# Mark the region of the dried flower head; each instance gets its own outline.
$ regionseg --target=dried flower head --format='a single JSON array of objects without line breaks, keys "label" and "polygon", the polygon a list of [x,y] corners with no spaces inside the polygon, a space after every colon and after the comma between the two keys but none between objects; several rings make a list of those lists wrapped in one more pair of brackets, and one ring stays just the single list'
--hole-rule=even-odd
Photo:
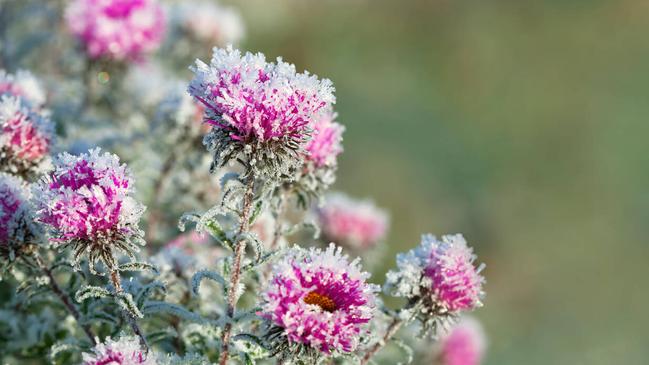
[{"label": "dried flower head", "polygon": [[444,335],[440,341],[439,352],[438,358],[440,365],[479,365],[483,358],[486,346],[486,337],[481,324],[475,319],[471,317],[463,317],[457,324],[452,327],[448,333]]},{"label": "dried flower head", "polygon": [[368,249],[384,239],[387,233],[389,219],[387,212],[379,208],[372,202],[368,200],[355,200],[342,193],[333,193],[326,196],[324,204],[320,207],[316,208],[316,212],[322,233],[327,240],[335,241],[342,245],[356,249]]},{"label": "dried flower head", "polygon": [[342,254],[342,249],[332,243],[326,250],[314,249],[307,250],[295,248],[274,267],[274,274],[263,295],[263,316],[272,323],[268,336],[274,342],[280,344],[277,351],[284,351],[295,354],[303,352],[305,347],[315,353],[330,354],[334,352],[347,353],[356,350],[360,339],[366,331],[365,325],[373,318],[375,310],[375,292],[379,289],[375,285],[367,283],[368,273],[361,271],[358,258],[350,263],[347,256]]},{"label": "dried flower head", "polygon": [[52,122],[41,114],[28,107],[20,97],[3,94],[0,98],[0,170],[26,177],[40,173],[45,167],[54,137],[54,127]]},{"label": "dried flower head", "polygon": [[7,94],[20,97],[32,107],[37,108],[41,107],[46,102],[46,95],[45,91],[40,83],[30,72],[22,70],[18,70],[15,75],[7,73],[4,69],[0,69],[0,95]]},{"label": "dried flower head", "polygon": [[86,51],[91,58],[99,58],[104,57],[116,60],[139,60],[146,54],[158,48],[164,36],[166,24],[162,7],[154,0],[74,0],[66,10],[66,19],[69,30],[84,44]]},{"label": "dried flower head", "polygon": [[83,365],[156,365],[157,363],[155,354],[146,351],[142,349],[138,338],[134,336],[130,337],[122,337],[118,340],[113,340],[109,337],[102,343],[97,344],[93,349],[91,353],[84,353],[82,356]]},{"label": "dried flower head", "polygon": [[113,254],[117,250],[122,251],[132,256],[143,242],[141,238],[143,233],[138,226],[144,207],[133,198],[134,193],[133,182],[126,165],[120,165],[118,156],[107,153],[101,154],[100,149],[95,149],[86,154],[75,156],[64,152],[54,160],[55,170],[39,182],[34,191],[38,198],[39,220],[51,228],[54,241],[73,246],[75,251],[75,260],[79,260],[83,252],[88,252],[91,269],[97,261],[101,261],[109,268],[115,267],[116,260]]},{"label": "dried flower head", "polygon": [[245,36],[245,29],[243,21],[238,11],[231,7],[227,7],[211,1],[203,1],[186,1],[179,4],[177,11],[179,25],[197,39],[212,45],[225,45],[239,42]]},{"label": "dried flower head", "polygon": [[226,49],[215,49],[210,66],[198,60],[193,69],[195,76],[190,85],[189,93],[206,106],[206,121],[214,127],[204,142],[209,150],[214,152],[215,160],[214,166],[220,167],[229,161],[242,155],[251,172],[259,176],[292,179],[293,172],[303,164],[303,152],[317,121],[321,116],[335,101],[332,84],[328,79],[321,80],[308,73],[297,73],[294,65],[288,64],[278,58],[276,63],[268,63],[263,54],[241,53],[230,46]]},{"label": "dried flower head", "polygon": [[475,256],[472,249],[468,247],[464,237],[459,235],[443,235],[440,241],[434,235],[423,235],[421,244],[416,248],[405,254],[398,254],[397,259],[398,270],[389,272],[386,277],[386,291],[394,296],[407,298],[410,302],[419,304],[419,317],[425,325],[435,325],[447,317],[454,316],[463,311],[469,311],[481,306],[484,293],[482,288],[484,280],[480,273],[485,265],[474,266]]},{"label": "dried flower head", "polygon": [[42,235],[41,229],[34,221],[34,213],[33,208],[30,202],[30,192],[25,182],[21,179],[15,176],[0,172],[0,252],[4,255],[15,256],[17,249],[26,244],[31,244],[38,243]]}]

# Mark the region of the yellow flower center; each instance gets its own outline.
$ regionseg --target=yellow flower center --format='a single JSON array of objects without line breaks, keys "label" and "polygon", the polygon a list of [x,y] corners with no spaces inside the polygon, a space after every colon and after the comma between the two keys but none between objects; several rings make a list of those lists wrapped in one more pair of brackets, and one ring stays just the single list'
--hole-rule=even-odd
[{"label": "yellow flower center", "polygon": [[336,310],[336,305],[334,301],[325,295],[320,294],[314,291],[307,294],[304,298],[305,303],[319,306],[323,310],[328,312],[332,312]]}]

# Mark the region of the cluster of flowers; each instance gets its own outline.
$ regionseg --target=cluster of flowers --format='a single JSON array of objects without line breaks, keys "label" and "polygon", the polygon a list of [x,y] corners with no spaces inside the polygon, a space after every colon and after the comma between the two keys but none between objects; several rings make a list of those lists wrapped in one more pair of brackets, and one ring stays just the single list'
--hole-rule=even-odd
[{"label": "cluster of flowers", "polygon": [[[424,236],[416,249],[397,256],[396,268],[388,273],[383,287],[370,282],[370,274],[362,269],[361,258],[385,243],[389,222],[388,214],[370,201],[353,199],[341,193],[323,194],[334,181],[344,128],[337,120],[333,84],[279,59],[269,63],[263,54],[243,53],[231,46],[214,49],[210,64],[197,61],[185,96],[175,88],[142,104],[138,112],[163,125],[158,135],[153,127],[151,144],[162,148],[144,153],[126,153],[128,165],[148,165],[147,155],[165,154],[155,179],[144,178],[144,195],[135,189],[138,178],[114,152],[121,149],[113,144],[78,151],[56,153],[55,138],[44,90],[29,72],[0,73],[0,254],[2,279],[15,283],[18,301],[31,284],[18,282],[35,275],[34,295],[50,295],[62,304],[46,314],[70,319],[62,331],[44,327],[38,332],[55,339],[56,345],[41,350],[36,339],[15,352],[45,355],[55,363],[108,364],[205,364],[254,363],[274,358],[280,363],[318,362],[330,359],[366,364],[381,358],[383,348],[398,340],[398,328],[411,325],[439,340],[433,354],[426,346],[427,357],[442,365],[478,365],[486,344],[480,324],[463,314],[482,306],[484,279],[473,252],[462,235]],[[122,64],[141,59],[161,45],[168,24],[163,6],[154,0],[76,0],[67,6],[65,17],[70,33],[83,43],[89,60],[101,59]],[[206,176],[207,188],[185,192],[199,201],[215,195],[219,198],[206,212],[185,214],[181,219],[181,231],[188,222],[196,224],[193,232],[181,233],[165,224],[163,212],[170,206],[159,202],[166,195],[179,195],[180,187],[170,183],[173,173],[188,175],[204,163],[191,164],[187,155],[205,156],[200,140],[211,154],[211,170],[220,174],[220,184]],[[202,4],[198,22],[175,21],[195,38],[215,42],[241,36],[233,10]],[[309,248],[285,243],[314,224],[322,234]],[[382,305],[381,294],[404,299],[403,307],[394,311]],[[22,315],[36,308],[7,304],[0,314]],[[184,4],[174,16],[183,18],[192,8]],[[150,250],[140,250],[146,241],[140,224],[145,223]],[[134,135],[129,137],[126,149],[140,144]],[[15,353],[0,354],[0,360],[10,360]],[[69,279],[69,285],[60,284],[61,274]],[[213,27],[212,20],[225,23],[222,28]],[[156,140],[160,135],[173,136],[170,140]],[[78,142],[67,137],[68,148]],[[74,123],[61,118],[65,127]]]}]

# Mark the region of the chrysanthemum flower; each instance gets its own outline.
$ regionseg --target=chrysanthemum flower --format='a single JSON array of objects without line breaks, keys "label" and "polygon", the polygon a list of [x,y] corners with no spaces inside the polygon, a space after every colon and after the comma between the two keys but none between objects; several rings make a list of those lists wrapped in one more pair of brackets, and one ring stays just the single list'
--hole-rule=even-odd
[{"label": "chrysanthemum flower", "polygon": [[212,45],[225,45],[239,42],[245,34],[245,30],[243,22],[239,13],[233,7],[226,7],[212,1],[186,1],[178,4],[177,12],[179,25],[200,41],[208,42]]},{"label": "chrysanthemum flower", "polygon": [[84,251],[88,251],[91,265],[98,261],[103,261],[106,266],[113,268],[116,264],[113,254],[114,250],[120,250],[130,255],[137,250],[137,244],[142,244],[142,232],[137,226],[144,210],[143,206],[133,198],[134,190],[131,175],[126,166],[120,165],[118,156],[107,153],[101,154],[99,149],[95,149],[86,154],[75,156],[64,152],[54,160],[55,170],[47,177],[40,181],[35,189],[35,194],[38,198],[39,220],[51,228],[53,235],[53,241],[74,246],[76,260]]},{"label": "chrysanthemum flower", "polygon": [[387,274],[386,289],[392,295],[406,298],[413,302],[422,303],[421,312],[425,317],[434,318],[438,316],[455,315],[462,311],[467,311],[482,306],[483,288],[484,279],[480,274],[484,266],[474,267],[475,256],[462,235],[444,235],[440,241],[434,235],[424,235],[420,246],[405,254],[401,254],[397,256],[398,271],[392,271]]},{"label": "chrysanthemum flower", "polygon": [[41,107],[45,102],[46,98],[46,94],[40,83],[30,72],[22,70],[17,71],[15,75],[10,74],[0,68],[0,95],[7,94],[20,97],[32,107],[37,108]]},{"label": "chrysanthemum flower", "polygon": [[327,110],[315,123],[311,140],[306,144],[307,156],[307,160],[312,161],[316,168],[320,168],[326,166],[335,166],[337,156],[343,151],[342,144],[342,134],[345,127],[335,121],[337,115],[331,110]]},{"label": "chrysanthemum flower", "polygon": [[158,364],[155,353],[147,353],[141,346],[138,338],[134,336],[130,337],[122,337],[118,340],[113,340],[109,337],[102,343],[100,343],[93,348],[91,353],[84,353],[82,356],[83,365],[154,365]]},{"label": "chrysanthemum flower", "polygon": [[84,45],[88,54],[91,58],[99,58],[104,57],[117,60],[138,60],[144,55],[158,48],[164,36],[166,24],[162,7],[154,0],[75,0],[68,7],[66,11],[66,20],[69,29]]},{"label": "chrysanthemum flower", "polygon": [[35,243],[42,233],[40,229],[34,222],[34,213],[33,208],[30,202],[30,192],[24,180],[9,174],[4,173],[0,173],[0,250],[14,250],[18,247],[26,243]]},{"label": "chrysanthemum flower", "polygon": [[367,283],[368,273],[361,271],[358,258],[350,263],[347,256],[342,254],[342,250],[331,244],[326,250],[314,249],[307,250],[296,248],[273,268],[274,274],[263,295],[263,314],[274,326],[269,333],[286,341],[288,350],[293,346],[303,346],[327,354],[334,352],[348,353],[356,350],[360,339],[366,331],[365,325],[373,318],[375,309],[375,292],[379,289],[375,285]]},{"label": "chrysanthemum flower", "polygon": [[21,97],[6,95],[1,95],[0,100],[0,170],[14,174],[26,175],[39,169],[48,156],[54,137],[54,129],[53,124],[50,120],[26,106]]},{"label": "chrysanthemum flower", "polygon": [[334,193],[327,196],[322,207],[316,208],[316,212],[322,232],[326,239],[333,241],[354,249],[365,249],[375,245],[386,237],[388,226],[388,213],[377,207],[373,202],[365,200],[355,200],[342,193]]},{"label": "chrysanthemum flower", "polygon": [[267,63],[263,54],[242,53],[229,47],[225,49],[215,49],[210,66],[198,60],[193,70],[195,74],[189,88],[189,93],[206,106],[206,121],[214,126],[204,143],[215,154],[215,166],[221,166],[242,153],[256,174],[277,177],[286,175],[302,165],[305,146],[316,123],[335,101],[332,84],[328,79],[321,80],[308,73],[296,73],[295,66],[278,59],[276,63]]},{"label": "chrysanthemum flower", "polygon": [[480,323],[472,317],[464,317],[441,339],[439,349],[439,361],[440,365],[479,365],[482,360],[486,346],[486,337],[483,329]]}]

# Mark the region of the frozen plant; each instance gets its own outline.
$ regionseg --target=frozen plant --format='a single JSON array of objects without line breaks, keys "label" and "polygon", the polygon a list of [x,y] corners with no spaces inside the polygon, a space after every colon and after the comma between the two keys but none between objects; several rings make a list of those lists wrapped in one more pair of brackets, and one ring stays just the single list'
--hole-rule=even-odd
[{"label": "frozen plant", "polygon": [[437,351],[436,358],[436,364],[441,365],[480,365],[486,348],[486,337],[481,324],[474,317],[465,316],[447,332],[442,335]]},{"label": "frozen plant", "polygon": [[102,57],[119,61],[140,59],[157,48],[163,39],[166,25],[165,17],[162,7],[154,0],[73,0],[66,10],[66,18],[68,29],[83,45],[89,57],[94,59]]},{"label": "frozen plant", "polygon": [[20,96],[14,96],[10,94],[5,94],[0,97],[0,171],[22,176],[26,178],[37,175],[47,168],[48,157],[54,140],[54,127],[52,122],[41,113],[30,108]]}]

